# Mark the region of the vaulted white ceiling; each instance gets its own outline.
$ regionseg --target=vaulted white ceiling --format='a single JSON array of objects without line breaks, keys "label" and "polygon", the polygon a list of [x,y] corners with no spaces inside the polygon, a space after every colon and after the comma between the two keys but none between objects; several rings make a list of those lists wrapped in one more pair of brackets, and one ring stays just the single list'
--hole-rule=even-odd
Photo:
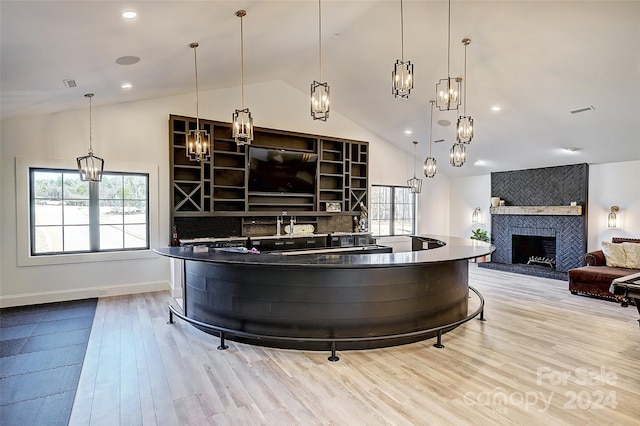
[{"label": "vaulted white ceiling", "polygon": [[[463,75],[463,37],[469,37],[467,111],[475,120],[477,134],[468,149],[468,162],[460,169],[448,165],[448,151],[455,138],[456,113],[435,111],[434,122],[451,121],[451,126],[433,125],[433,140],[445,139],[433,147],[441,172],[451,176],[481,175],[489,172],[587,162],[594,163],[640,160],[640,1],[451,1],[451,76]],[[193,92],[193,55],[188,43],[199,41],[198,62],[201,91],[239,85],[239,23],[234,11],[245,8],[245,83],[282,80],[305,94],[318,73],[317,0],[262,1],[0,1],[1,43],[1,111],[3,119],[87,107],[83,94],[89,91],[101,94],[93,105],[105,105]],[[323,79],[331,85],[332,109],[412,154],[412,140],[419,140],[419,156],[424,157],[428,150],[429,126],[428,100],[435,97],[435,83],[447,74],[447,0],[404,0],[404,57],[415,66],[415,86],[408,100],[394,98],[391,93],[391,70],[401,53],[400,0],[323,0]],[[140,63],[124,66],[116,64],[116,58],[129,55],[141,57]],[[123,10],[136,10],[138,18],[126,23],[120,15]],[[63,79],[74,79],[79,87],[66,89]],[[595,109],[573,115],[570,111],[589,107]],[[134,87],[125,91],[119,87],[126,80]],[[490,109],[498,104],[499,113]]]}]

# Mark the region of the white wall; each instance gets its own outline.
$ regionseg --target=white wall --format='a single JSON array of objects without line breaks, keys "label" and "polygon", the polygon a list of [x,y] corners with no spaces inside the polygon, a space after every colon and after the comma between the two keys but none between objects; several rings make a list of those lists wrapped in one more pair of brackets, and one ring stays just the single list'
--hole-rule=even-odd
[{"label": "white wall", "polygon": [[[127,260],[106,260],[48,265],[18,266],[18,240],[20,233],[16,231],[19,215],[27,215],[26,205],[17,205],[15,163],[22,161],[53,161],[75,167],[75,158],[86,153],[88,146],[88,107],[80,110],[2,121],[0,153],[0,236],[0,306],[7,306],[138,292],[169,288],[169,260],[148,252],[146,257]],[[185,95],[100,107],[99,94],[95,94],[93,112],[93,144],[96,154],[104,158],[107,171],[119,165],[144,163],[144,167],[157,170],[158,191],[154,195],[157,202],[150,206],[150,213],[156,224],[151,231],[152,247],[168,245],[169,236],[169,179],[168,118],[170,114],[193,116],[195,112],[195,95]],[[245,86],[246,106],[250,108],[256,126],[370,141],[370,182],[382,184],[406,184],[411,156],[342,116],[334,108],[327,123],[310,119],[308,107],[308,96],[279,81]],[[200,111],[203,118],[229,122],[240,98],[239,87],[200,93]],[[448,204],[444,197],[436,202],[441,205]]]},{"label": "white wall", "polygon": [[[489,175],[480,175],[482,176],[464,177],[451,179],[451,188],[449,197],[450,209],[450,220],[449,235],[464,238],[470,238],[474,229],[480,228],[490,232],[491,226],[491,218],[489,213],[491,180]],[[472,223],[472,213],[476,207],[480,207],[482,219],[482,223]]]},{"label": "white wall", "polygon": [[[640,238],[640,161],[625,162],[591,165],[589,169],[588,230],[588,251],[600,249],[602,241],[611,241],[611,237],[625,237]],[[617,215],[619,223],[618,228],[607,228],[607,218],[612,204],[621,207]]]}]

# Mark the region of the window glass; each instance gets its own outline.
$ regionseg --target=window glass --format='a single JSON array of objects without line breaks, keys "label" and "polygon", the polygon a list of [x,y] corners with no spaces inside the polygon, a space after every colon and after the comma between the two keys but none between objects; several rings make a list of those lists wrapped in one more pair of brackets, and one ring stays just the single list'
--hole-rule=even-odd
[{"label": "window glass", "polygon": [[410,193],[406,187],[402,186],[386,186],[372,185],[371,203],[370,226],[371,231],[374,236],[408,235],[414,233],[414,225],[415,195]]},{"label": "window glass", "polygon": [[59,170],[36,168],[31,168],[29,185],[31,205],[30,213],[31,233],[31,255],[89,252],[111,250],[149,249],[148,191],[149,179],[148,174],[105,173],[101,182],[97,183],[84,182],[80,180],[77,170]]}]

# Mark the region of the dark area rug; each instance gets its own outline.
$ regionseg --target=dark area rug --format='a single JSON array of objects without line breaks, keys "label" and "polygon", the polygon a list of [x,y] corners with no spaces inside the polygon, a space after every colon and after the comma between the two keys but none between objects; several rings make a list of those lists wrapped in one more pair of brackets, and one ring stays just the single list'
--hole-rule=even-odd
[{"label": "dark area rug", "polygon": [[0,426],[26,425],[68,425],[74,399],[95,314],[97,298],[76,301],[64,302],[0,309]]}]

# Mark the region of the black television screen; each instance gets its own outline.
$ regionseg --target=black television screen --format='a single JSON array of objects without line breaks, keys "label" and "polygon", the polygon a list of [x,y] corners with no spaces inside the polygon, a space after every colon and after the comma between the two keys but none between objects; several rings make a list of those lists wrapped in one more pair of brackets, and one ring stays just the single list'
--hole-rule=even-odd
[{"label": "black television screen", "polygon": [[249,152],[249,163],[248,192],[295,193],[313,194],[315,190],[316,173],[318,160],[318,154],[255,147],[251,146]]}]

